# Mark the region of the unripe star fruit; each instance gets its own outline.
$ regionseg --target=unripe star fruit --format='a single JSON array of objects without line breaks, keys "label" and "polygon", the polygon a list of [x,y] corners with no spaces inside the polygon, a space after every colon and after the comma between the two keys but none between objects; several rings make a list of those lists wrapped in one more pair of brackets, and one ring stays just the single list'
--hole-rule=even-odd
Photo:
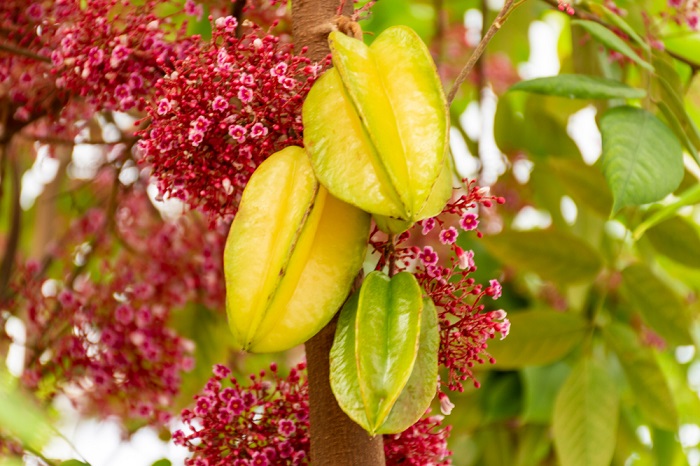
[{"label": "unripe star fruit", "polygon": [[332,196],[315,178],[308,157],[301,147],[289,147],[272,155],[259,166],[251,177],[243,193],[238,212],[232,224],[224,252],[224,269],[226,285],[226,308],[235,346],[239,349],[252,352],[268,352],[283,351],[306,341],[327,324],[346,298],[365,257],[370,220],[367,213]]},{"label": "unripe star fruit", "polygon": [[340,408],[352,419],[372,435],[400,433],[415,423],[427,410],[435,394],[438,378],[439,328],[435,306],[423,292],[414,276],[406,271],[391,277],[375,270],[366,277],[360,290],[347,301],[340,314],[330,355],[330,384]]},{"label": "unripe star fruit", "polygon": [[303,105],[304,143],[317,178],[333,195],[374,215],[379,227],[390,233],[398,233],[408,228],[416,221],[440,214],[452,192],[452,172],[448,150],[449,119],[445,96],[429,52],[415,32],[402,26],[386,29],[368,48],[363,42],[336,31],[328,36],[334,65],[312,87]]}]

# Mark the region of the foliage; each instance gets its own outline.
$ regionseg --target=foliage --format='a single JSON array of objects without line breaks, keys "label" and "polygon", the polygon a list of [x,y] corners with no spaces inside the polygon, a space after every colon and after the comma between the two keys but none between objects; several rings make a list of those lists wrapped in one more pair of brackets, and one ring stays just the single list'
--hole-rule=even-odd
[{"label": "foliage", "polygon": [[[528,465],[686,464],[699,450],[678,432],[699,422],[697,297],[700,293],[700,129],[700,6],[696,0],[592,0],[588,2],[505,1],[505,21],[449,107],[451,144],[457,178],[478,178],[461,184],[439,216],[398,216],[411,222],[371,230],[365,271],[411,272],[436,311],[438,334],[405,342],[433,347],[441,370],[435,403],[446,417],[428,415],[401,392],[429,362],[399,368],[385,380],[403,420],[424,416],[401,433],[383,435],[387,464]],[[308,383],[296,351],[251,357],[237,352],[226,329],[223,256],[226,233],[253,171],[276,150],[305,143],[301,105],[330,61],[312,63],[303,50],[293,53],[286,1],[250,1],[233,15],[231,2],[180,0],[6,0],[0,4],[0,307],[0,355],[24,351],[20,370],[0,375],[0,454],[10,464],[25,453],[46,464],[88,464],[83,458],[60,462],[42,456],[42,448],[55,432],[50,413],[56,397],[68,397],[85,418],[117,418],[128,435],[145,426],[167,428],[178,414],[189,428],[174,432],[172,441],[191,450],[190,464],[291,464],[308,462]],[[376,42],[380,33],[396,23],[416,31],[431,50],[443,86],[449,89],[476,46],[481,32],[469,18],[482,16],[484,32],[498,12],[480,0],[410,1],[383,0],[366,4],[365,42]],[[560,69],[549,75],[527,66],[529,27],[550,27]],[[598,160],[594,136],[582,143],[581,120],[592,113],[601,140]],[[384,413],[372,430],[392,420],[391,406],[371,400]],[[496,101],[492,148],[486,110]],[[430,191],[439,170],[433,165],[423,191]],[[548,226],[524,229],[528,215]],[[366,385],[381,377],[365,372],[359,379]],[[54,166],[55,175],[41,178],[41,168]],[[367,123],[391,129],[392,121]],[[478,168],[465,173],[465,159]],[[490,194],[476,184],[493,184]],[[31,186],[44,190],[32,198]]]}]

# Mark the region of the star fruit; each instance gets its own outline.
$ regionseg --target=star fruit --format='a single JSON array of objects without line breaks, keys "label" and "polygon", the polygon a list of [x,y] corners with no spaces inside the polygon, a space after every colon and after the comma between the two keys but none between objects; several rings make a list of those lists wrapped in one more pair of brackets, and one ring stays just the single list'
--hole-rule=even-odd
[{"label": "star fruit", "polygon": [[440,214],[450,196],[452,189],[452,172],[448,150],[449,119],[445,96],[429,51],[414,31],[405,26],[387,28],[370,46],[334,30],[329,37],[333,66],[312,87],[303,105],[304,143],[317,178],[333,195],[374,215],[378,226],[388,233],[400,233],[417,221]]},{"label": "star fruit", "polygon": [[257,168],[244,190],[238,212],[232,224],[224,252],[224,270],[227,294],[226,303],[229,324],[236,348],[252,352],[270,352],[283,351],[306,341],[327,324],[343,303],[364,260],[370,223],[369,214],[332,196],[317,182],[304,148],[288,147],[272,155]]},{"label": "star fruit", "polygon": [[435,306],[429,297],[425,296],[415,277],[406,271],[390,277],[381,272],[375,271],[368,274],[359,291],[348,300],[341,311],[330,356],[330,384],[339,406],[347,415],[372,435],[400,433],[415,423],[427,410],[436,392],[438,369],[439,328]]}]

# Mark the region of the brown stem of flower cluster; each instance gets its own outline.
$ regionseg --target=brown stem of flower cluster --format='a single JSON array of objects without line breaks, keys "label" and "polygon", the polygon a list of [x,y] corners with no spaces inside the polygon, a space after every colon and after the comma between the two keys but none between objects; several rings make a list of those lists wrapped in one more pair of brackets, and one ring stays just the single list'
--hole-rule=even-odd
[{"label": "brown stem of flower cluster", "polygon": [[[310,432],[310,454],[311,464],[318,466],[381,466],[385,464],[382,436],[372,437],[341,410],[331,390],[329,377],[330,373],[329,356],[335,334],[336,318],[305,344],[309,382]],[[327,36],[331,29],[332,20],[337,14],[339,0],[293,0],[292,5],[293,31],[295,46],[299,52],[303,47],[307,47],[307,56],[314,61],[322,61],[330,52],[327,41]],[[349,16],[353,14],[353,2],[347,1],[344,6],[343,14]]]},{"label": "brown stem of flower cluster", "polygon": [[502,26],[511,10],[514,0],[506,0],[502,8],[470,57],[467,63],[460,72],[448,94],[447,99],[448,107],[452,103],[461,85],[468,77],[474,67],[486,48],[489,42]]}]

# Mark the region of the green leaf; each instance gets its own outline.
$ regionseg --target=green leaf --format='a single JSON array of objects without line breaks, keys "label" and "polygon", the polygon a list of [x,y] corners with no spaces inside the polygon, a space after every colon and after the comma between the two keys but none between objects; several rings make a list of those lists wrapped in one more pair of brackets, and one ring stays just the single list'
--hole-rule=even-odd
[{"label": "green leaf", "polygon": [[570,159],[549,158],[547,162],[567,194],[574,200],[577,205],[587,206],[600,216],[607,219],[612,208],[613,202],[612,195],[604,177],[598,168],[585,164],[582,160]]},{"label": "green leaf", "polygon": [[570,372],[569,366],[563,362],[560,361],[548,366],[532,367],[525,367],[520,372],[523,381],[524,393],[524,409],[521,418],[524,423],[533,424],[550,424],[554,405],[554,401],[561,386],[568,376]]},{"label": "green leaf", "polygon": [[596,22],[583,20],[573,20],[571,24],[580,26],[588,32],[592,37],[605,46],[610,49],[618,52],[630,59],[648,71],[653,72],[654,70],[653,66],[641,58],[637,54],[627,43],[604,26]]},{"label": "green leaf", "polygon": [[677,262],[692,268],[700,268],[700,235],[696,227],[690,222],[679,216],[675,216],[658,224],[646,231],[645,236],[649,239],[653,246],[659,253],[663,254]]},{"label": "green leaf", "polygon": [[678,417],[669,386],[651,348],[642,345],[634,331],[627,326],[618,323],[614,323],[604,328],[604,334],[607,344],[616,352],[640,410],[653,425],[668,430],[675,430],[678,426]]},{"label": "green leaf", "polygon": [[511,324],[509,336],[502,340],[493,340],[489,342],[488,351],[496,360],[495,369],[510,369],[549,364],[560,359],[566,355],[577,345],[582,341],[589,327],[587,322],[578,315],[551,311],[530,311],[528,312],[510,313],[508,317]]},{"label": "green leaf", "polygon": [[657,105],[671,125],[674,131],[686,147],[689,153],[698,160],[697,150],[700,146],[700,131],[687,113],[684,103],[685,86],[676,69],[674,62],[668,55],[655,52],[654,63],[657,71],[651,82],[651,89],[650,94],[652,99]]},{"label": "green leaf", "polygon": [[152,466],[172,466],[172,462],[168,459],[164,458],[159,460],[158,460],[151,465]]},{"label": "green leaf", "polygon": [[413,275],[405,272],[390,278],[380,272],[372,272],[366,277],[361,289],[351,297],[341,311],[330,356],[330,377],[331,387],[340,407],[352,419],[372,434],[379,433],[398,433],[412,425],[427,409],[435,393],[437,381],[437,351],[439,343],[437,316],[431,301],[422,297],[422,291]]},{"label": "green leaf", "polygon": [[54,429],[47,414],[38,407],[23,393],[18,390],[13,382],[13,378],[5,373],[0,373],[0,431],[6,432],[15,437],[26,447],[39,452],[54,435]]},{"label": "green leaf", "polygon": [[605,113],[600,120],[603,147],[602,162],[602,170],[613,193],[614,201],[613,214],[623,207],[644,204],[661,200],[679,186],[683,176],[683,163],[681,146],[672,131],[650,112],[635,107],[623,106],[613,108]]},{"label": "green leaf", "polygon": [[663,40],[666,49],[679,55],[695,63],[700,63],[700,34],[698,33],[692,34],[674,35]]},{"label": "green leaf", "polygon": [[375,433],[379,427],[383,424],[406,384],[410,376],[417,357],[423,303],[421,290],[416,279],[412,274],[405,272],[400,273],[391,278],[381,272],[374,271],[365,278],[360,291],[355,325],[356,333],[355,350],[360,391],[363,399],[371,434]]},{"label": "green leaf", "polygon": [[[75,459],[69,459],[71,460],[64,461],[60,463],[60,466],[90,466],[89,464]],[[154,463],[153,466],[169,466],[171,463],[170,464],[169,460],[167,464],[158,464]]]},{"label": "green leaf", "polygon": [[178,395],[174,402],[174,408],[179,409],[192,403],[193,396],[200,391],[202,387],[211,376],[212,367],[216,364],[225,362],[233,348],[225,314],[212,311],[203,306],[195,304],[172,313],[170,324],[178,333],[195,343],[195,350],[194,355],[195,365],[192,371],[183,375],[183,381]]},{"label": "green leaf", "polygon": [[563,284],[585,281],[594,278],[602,266],[602,260],[598,252],[581,239],[568,233],[551,230],[539,230],[537,231],[506,231],[494,236],[484,236],[482,241],[490,253],[499,259],[502,263],[535,272],[544,279]]},{"label": "green leaf", "polygon": [[424,306],[421,316],[420,343],[417,358],[410,377],[386,420],[378,430],[377,433],[394,433],[403,431],[419,420],[426,411],[435,395],[438,381],[438,353],[440,341],[437,312],[433,303],[429,297],[423,297]]},{"label": "green leaf", "polygon": [[549,426],[539,425],[526,425],[519,428],[520,433],[519,438],[517,454],[517,458],[515,462],[515,466],[537,466],[541,465],[543,460],[548,456],[551,448],[551,440],[549,436]]},{"label": "green leaf", "polygon": [[700,202],[700,184],[696,184],[682,193],[677,201],[666,205],[659,209],[637,226],[633,233],[633,238],[637,240],[650,228],[674,216],[680,208]]},{"label": "green leaf", "polygon": [[480,399],[479,403],[483,411],[483,423],[492,423],[514,418],[518,416],[522,409],[522,384],[518,375],[516,372],[494,372],[488,379]]},{"label": "green leaf", "polygon": [[630,99],[638,99],[646,96],[646,90],[631,87],[618,81],[605,78],[572,74],[562,74],[557,76],[538,78],[520,82],[511,87],[510,91],[523,91],[532,93],[582,99],[611,99],[615,98]]},{"label": "green leaf", "polygon": [[[524,150],[535,156],[580,157],[580,151],[575,143],[566,132],[566,121],[573,107],[579,107],[578,101],[573,101],[561,99],[550,99],[541,96],[535,97],[522,93],[508,93],[499,98],[494,123],[494,137],[499,148],[503,152],[507,154]],[[543,133],[549,136],[542,137]]]},{"label": "green leaf", "polygon": [[633,264],[622,271],[622,284],[621,291],[630,304],[639,312],[646,323],[663,338],[673,345],[685,345],[692,344],[692,338],[689,331],[692,321],[687,308],[669,287],[656,277],[648,267],[642,264]]},{"label": "green leaf", "polygon": [[558,458],[562,466],[609,466],[614,452],[619,406],[617,387],[605,368],[592,360],[584,358],[572,370],[571,374],[564,384],[556,399],[553,416],[553,435]]},{"label": "green leaf", "polygon": [[592,9],[600,9],[603,13],[606,19],[630,37],[638,45],[648,52],[651,48],[647,42],[620,16],[603,5],[591,4]]},{"label": "green leaf", "polygon": [[0,466],[25,466],[25,463],[20,458],[10,457],[0,457]]}]

